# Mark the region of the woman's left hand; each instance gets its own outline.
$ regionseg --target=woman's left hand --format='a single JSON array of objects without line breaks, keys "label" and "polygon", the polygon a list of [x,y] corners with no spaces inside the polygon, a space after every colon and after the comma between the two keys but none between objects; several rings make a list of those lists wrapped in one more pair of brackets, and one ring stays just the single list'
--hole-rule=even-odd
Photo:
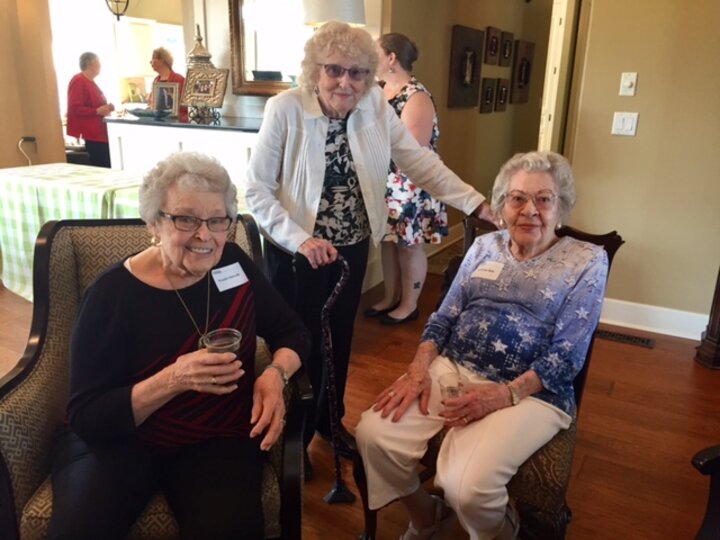
[{"label": "woman's left hand", "polygon": [[285,421],[285,405],[283,397],[284,382],[274,369],[264,371],[256,380],[253,392],[253,406],[251,416],[251,423],[253,427],[249,436],[253,438],[264,433],[266,433],[260,445],[261,450],[269,450],[278,439],[284,429]]},{"label": "woman's left hand", "polygon": [[445,425],[449,427],[462,427],[482,418],[498,409],[508,406],[508,391],[505,385],[496,383],[484,383],[472,386],[463,396],[444,400],[445,409],[438,414],[446,419]]}]

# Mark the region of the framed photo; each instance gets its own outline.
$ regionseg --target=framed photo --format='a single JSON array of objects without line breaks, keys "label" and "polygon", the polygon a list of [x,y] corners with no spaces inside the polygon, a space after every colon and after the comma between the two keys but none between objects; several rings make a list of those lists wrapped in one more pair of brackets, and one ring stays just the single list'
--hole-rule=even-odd
[{"label": "framed photo", "polygon": [[497,65],[499,61],[501,42],[501,30],[495,27],[488,26],[486,30],[486,39],[487,41],[485,51],[485,63],[491,65]]},{"label": "framed photo", "polygon": [[512,76],[512,82],[510,98],[510,103],[526,103],[529,98],[529,93],[534,57],[534,43],[529,41],[521,40],[516,40],[515,45],[515,53],[513,61]]},{"label": "framed photo", "polygon": [[450,67],[448,97],[448,107],[475,107],[478,102],[484,33],[480,30],[455,24],[452,29],[452,37]]},{"label": "framed photo", "polygon": [[494,111],[495,97],[496,79],[492,78],[483,78],[481,84],[479,113],[490,113]]},{"label": "framed photo", "polygon": [[187,73],[181,105],[194,107],[207,108],[218,108],[222,106],[226,90],[229,70],[227,69],[203,68],[190,68]]},{"label": "framed photo", "polygon": [[178,115],[180,98],[179,91],[179,83],[157,82],[153,84],[153,91],[152,95],[153,99],[153,108],[156,110],[166,110],[170,111],[170,116],[177,117]]},{"label": "framed photo", "polygon": [[514,33],[502,31],[501,35],[499,61],[499,65],[508,67],[512,64],[512,59],[514,39]]},{"label": "framed photo", "polygon": [[495,111],[500,112],[505,111],[509,100],[510,88],[510,80],[505,78],[498,78],[497,83],[495,95],[496,96],[495,103]]}]

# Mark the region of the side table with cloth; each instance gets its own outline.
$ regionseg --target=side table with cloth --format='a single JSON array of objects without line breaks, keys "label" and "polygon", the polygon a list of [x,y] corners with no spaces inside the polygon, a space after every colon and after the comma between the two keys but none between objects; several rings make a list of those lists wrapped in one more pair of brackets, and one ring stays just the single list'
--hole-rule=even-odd
[{"label": "side table with cloth", "polygon": [[[32,281],[33,251],[36,237],[42,226],[47,221],[64,218],[104,218],[137,216],[137,210],[133,211],[133,190],[135,202],[142,177],[140,173],[65,163],[57,163],[14,168],[0,169],[0,277],[6,288],[32,302]],[[120,190],[127,194],[121,208],[115,209],[115,195]]]}]

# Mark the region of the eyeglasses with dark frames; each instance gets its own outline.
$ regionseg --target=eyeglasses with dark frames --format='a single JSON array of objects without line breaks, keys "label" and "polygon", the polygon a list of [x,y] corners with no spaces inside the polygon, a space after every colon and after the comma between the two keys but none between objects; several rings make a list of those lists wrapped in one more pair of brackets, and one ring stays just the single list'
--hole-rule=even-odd
[{"label": "eyeglasses with dark frames", "polygon": [[553,208],[557,199],[557,195],[549,190],[541,191],[535,194],[531,194],[520,190],[511,190],[506,196],[505,201],[511,208],[518,209],[523,208],[531,199],[535,207],[539,210],[547,211]]},{"label": "eyeglasses with dark frames", "polygon": [[350,78],[355,81],[360,81],[364,80],[370,72],[370,69],[357,67],[345,68],[337,64],[317,64],[323,68],[327,76],[336,79],[340,78],[347,72]]},{"label": "eyeglasses with dark frames", "polygon": [[168,219],[172,221],[176,229],[185,232],[192,232],[197,231],[201,226],[203,222],[211,232],[223,232],[228,231],[232,223],[232,219],[228,216],[220,217],[214,217],[206,219],[202,219],[192,216],[170,214],[159,210],[159,216]]}]

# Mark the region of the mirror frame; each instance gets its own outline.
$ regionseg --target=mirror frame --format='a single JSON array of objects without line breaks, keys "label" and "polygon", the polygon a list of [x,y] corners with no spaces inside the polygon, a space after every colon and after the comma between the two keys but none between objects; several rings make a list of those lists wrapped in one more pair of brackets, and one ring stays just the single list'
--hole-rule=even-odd
[{"label": "mirror frame", "polygon": [[244,58],[244,27],[242,15],[243,0],[229,0],[230,36],[232,82],[232,92],[236,95],[273,95],[290,88],[291,82],[249,80],[245,79]]}]

